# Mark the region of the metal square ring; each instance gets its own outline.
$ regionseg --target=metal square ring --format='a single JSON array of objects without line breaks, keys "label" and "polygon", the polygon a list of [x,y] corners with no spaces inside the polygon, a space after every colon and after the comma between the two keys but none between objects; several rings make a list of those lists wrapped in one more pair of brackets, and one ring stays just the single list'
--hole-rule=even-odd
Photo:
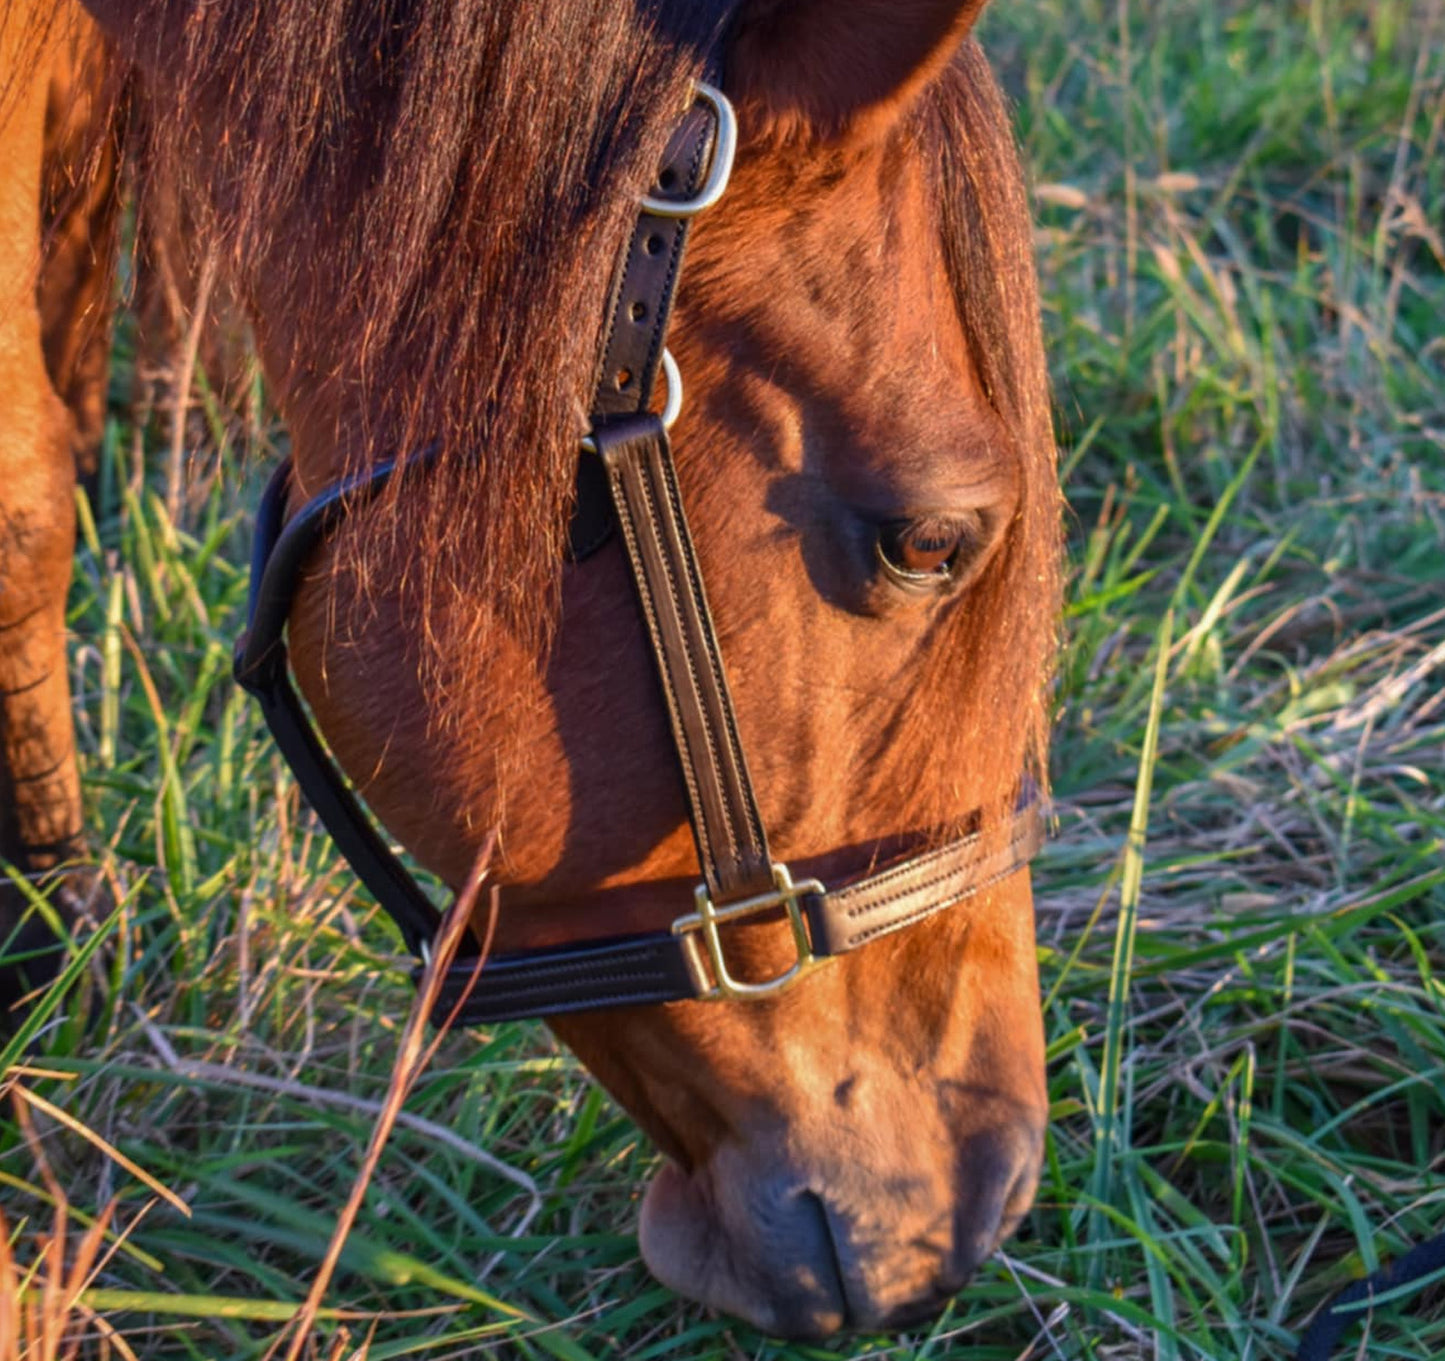
[{"label": "metal square ring", "polygon": [[[782,993],[822,962],[814,952],[802,908],[803,898],[826,895],[826,888],[814,878],[795,882],[786,865],[772,865],[774,888],[771,892],[719,906],[713,902],[705,883],[695,889],[697,911],[673,922],[672,933],[685,939],[701,1000],[756,1000]],[[738,980],[728,971],[719,928],[724,924],[779,908],[784,908],[793,937],[796,958],[792,965],[775,977],[756,984]],[[700,935],[711,967],[711,987],[696,951],[696,937]]]}]

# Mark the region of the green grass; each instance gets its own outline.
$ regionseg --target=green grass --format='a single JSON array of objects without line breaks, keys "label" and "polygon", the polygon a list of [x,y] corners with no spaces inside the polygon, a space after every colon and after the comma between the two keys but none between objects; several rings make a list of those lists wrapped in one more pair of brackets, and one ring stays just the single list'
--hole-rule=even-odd
[{"label": "green grass", "polygon": [[[633,1235],[638,1194],[656,1155],[540,1026],[504,1026],[448,1040],[408,1101],[327,1300],[371,1356],[705,1357],[1288,1358],[1302,1321],[1329,1291],[1445,1226],[1445,588],[1445,6],[1437,0],[1157,0],[1152,5],[1013,0],[988,19],[984,34],[1012,95],[1039,193],[1039,248],[1069,496],[1073,570],[1054,762],[1059,833],[1036,870],[1053,1118],[1039,1203],[1025,1228],[926,1334],[807,1347],[780,1345],[674,1299],[640,1268]],[[87,786],[119,905],[109,1000],[89,1034],[57,1008],[24,1061],[67,1077],[21,1077],[187,1200],[190,1218],[157,1204],[141,1180],[37,1114],[47,1153],[77,1221],[116,1198],[129,1235],[98,1276],[91,1303],[146,1358],[259,1357],[314,1273],[366,1145],[411,995],[392,942],[309,817],[230,673],[253,491],[228,472],[178,529],[133,477],[131,429],[117,417],[98,519],[78,557],[71,607],[76,704]],[[0,1195],[23,1263],[50,1222],[45,1182],[20,1127],[0,1119]],[[1371,1314],[1365,1355],[1419,1358],[1445,1354],[1445,1308],[1436,1289]]]}]

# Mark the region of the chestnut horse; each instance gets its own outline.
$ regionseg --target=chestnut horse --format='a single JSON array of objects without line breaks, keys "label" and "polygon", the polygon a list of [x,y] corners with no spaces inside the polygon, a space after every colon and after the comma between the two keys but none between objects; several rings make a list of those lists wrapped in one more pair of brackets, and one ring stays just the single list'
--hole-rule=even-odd
[{"label": "chestnut horse", "polygon": [[[994,835],[1044,756],[1046,687],[1058,610],[1058,504],[1027,205],[1004,106],[971,33],[983,0],[392,0],[88,0],[85,14],[36,0],[12,0],[0,36],[5,112],[0,137],[0,460],[0,853],[28,874],[57,876],[79,856],[81,820],[62,640],[75,449],[94,437],[112,219],[111,156],[78,151],[77,123],[107,123],[106,104],[67,96],[78,62],[99,50],[132,91],[128,133],[185,201],[251,312],[259,355],[293,443],[292,508],[399,449],[431,455],[338,525],[306,567],[288,624],[294,669],[328,744],[384,825],[421,863],[458,888],[490,829],[499,829],[497,949],[658,928],[690,900],[697,864],[651,661],[619,545],[571,564],[566,530],[615,261],[695,78],[721,68],[742,132],[730,191],[695,227],[669,337],[688,390],[674,437],[681,485],[764,821],[780,859],[829,883],[972,826]],[[663,1283],[780,1335],[899,1325],[937,1310],[1022,1217],[1035,1188],[1047,1107],[1029,879],[1019,870],[950,910],[842,957],[766,1002],[682,1002],[557,1017],[552,1026],[666,1155],[641,1209],[642,1255]],[[790,932],[776,919],[727,928],[742,973],[766,977],[787,966]],[[46,183],[72,185],[61,207],[41,212]]]}]

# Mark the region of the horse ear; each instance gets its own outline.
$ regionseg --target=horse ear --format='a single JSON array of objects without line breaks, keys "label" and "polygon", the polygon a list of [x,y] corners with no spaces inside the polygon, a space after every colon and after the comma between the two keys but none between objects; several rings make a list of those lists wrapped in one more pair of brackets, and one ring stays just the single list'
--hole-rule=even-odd
[{"label": "horse ear", "polygon": [[123,56],[144,68],[153,63],[160,62],[167,53],[174,54],[188,18],[197,7],[197,0],[82,0],[83,6],[101,30]]},{"label": "horse ear", "polygon": [[728,57],[728,89],[745,111],[745,124],[779,137],[836,141],[873,138],[884,133],[955,54],[987,0],[746,0],[733,24]]}]

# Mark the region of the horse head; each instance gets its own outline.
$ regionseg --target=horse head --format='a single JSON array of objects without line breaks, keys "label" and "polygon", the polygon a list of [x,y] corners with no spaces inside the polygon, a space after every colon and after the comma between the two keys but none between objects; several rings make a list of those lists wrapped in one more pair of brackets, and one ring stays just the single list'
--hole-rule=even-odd
[{"label": "horse head", "polygon": [[[457,0],[391,5],[290,0],[271,6],[92,0],[91,8],[148,75],[159,154],[174,158],[252,306],[263,363],[291,432],[298,498],[390,452],[439,448],[337,528],[308,565],[289,623],[295,670],[327,741],[376,814],[422,864],[460,887],[489,829],[499,829],[497,950],[666,926],[689,904],[698,866],[663,706],[620,544],[569,564],[566,528],[614,263],[693,79],[718,67],[738,109],[742,139],[728,195],[695,225],[669,336],[687,392],[673,436],[677,469],[762,816],[778,858],[829,885],[969,828],[994,837],[1042,757],[1046,683],[1057,605],[1057,500],[1027,208],[1003,105],[970,32],[980,0],[757,0],[730,6],[571,0],[535,7]],[[1018,871],[950,910],[849,954],[768,999],[635,1007],[556,1018],[552,1026],[667,1155],[642,1204],[641,1249],[654,1274],[679,1291],[784,1335],[898,1325],[938,1309],[1026,1212],[1036,1181],[1047,1108],[1029,882]],[[787,967],[793,945],[785,923],[758,919],[726,929],[728,957],[740,978],[769,978]]]}]

